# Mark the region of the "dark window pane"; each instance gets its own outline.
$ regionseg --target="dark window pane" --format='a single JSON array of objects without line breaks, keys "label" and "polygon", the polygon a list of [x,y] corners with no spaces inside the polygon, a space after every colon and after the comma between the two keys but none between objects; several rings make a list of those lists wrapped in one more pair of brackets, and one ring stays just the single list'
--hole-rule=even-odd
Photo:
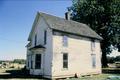
[{"label": "dark window pane", "polygon": [[46,44],[47,40],[47,31],[44,31],[44,44]]},{"label": "dark window pane", "polygon": [[33,61],[31,59],[31,69],[33,69]]},{"label": "dark window pane", "polygon": [[63,68],[68,68],[68,62],[63,62]]},{"label": "dark window pane", "polygon": [[35,68],[37,69],[41,69],[41,62],[36,62],[36,64]]},{"label": "dark window pane", "polygon": [[68,55],[69,54],[65,53],[63,55],[63,68],[68,68]]},{"label": "dark window pane", "polygon": [[63,60],[67,60],[68,58],[68,57],[67,53],[64,53],[63,56]]},{"label": "dark window pane", "polygon": [[35,47],[37,43],[37,33],[35,36],[35,45],[34,43]]},{"label": "dark window pane", "polygon": [[96,66],[96,55],[94,54],[92,54],[92,67],[95,68]]},{"label": "dark window pane", "polygon": [[35,68],[37,69],[41,69],[41,54],[36,54],[36,58],[35,61],[36,59],[35,64]]},{"label": "dark window pane", "polygon": [[41,61],[41,54],[36,54],[36,61]]},{"label": "dark window pane", "polygon": [[29,60],[28,62],[28,69],[29,67]]}]

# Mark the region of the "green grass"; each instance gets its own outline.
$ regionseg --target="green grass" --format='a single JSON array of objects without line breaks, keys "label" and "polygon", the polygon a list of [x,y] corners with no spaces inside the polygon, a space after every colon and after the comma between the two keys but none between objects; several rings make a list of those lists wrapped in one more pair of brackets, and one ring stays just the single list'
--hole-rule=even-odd
[{"label": "green grass", "polygon": [[[19,75],[19,73],[21,73],[21,70],[18,69],[0,69],[0,73],[12,73],[13,75],[10,75],[10,76],[9,75],[7,76],[5,74],[3,74],[3,77],[0,78],[0,80],[7,79],[7,80],[29,80],[30,79],[30,80],[46,80],[46,79],[42,79],[42,78],[41,79],[33,76],[30,76],[30,75],[23,75],[23,74],[21,74]],[[100,74],[100,75],[93,75],[93,76],[84,76],[84,77],[79,77],[79,78],[69,78],[69,79],[65,79],[65,80],[120,80],[120,79],[115,79],[115,78],[114,79],[108,79],[109,76],[120,76],[120,74]],[[2,76],[2,75],[1,75]],[[4,77],[4,78],[3,77]],[[6,78],[7,77],[7,78]]]},{"label": "green grass", "polygon": [[14,70],[20,70],[20,69],[8,68],[0,68],[0,74],[5,73],[7,72],[5,71]]},{"label": "green grass", "polygon": [[120,70],[120,68],[102,68],[102,70]]},{"label": "green grass", "polygon": [[120,74],[116,75],[118,74],[102,74],[98,75],[88,76],[85,77],[75,78],[68,79],[70,80],[120,80],[120,79],[115,78],[109,79],[108,78],[108,76],[120,76]]}]

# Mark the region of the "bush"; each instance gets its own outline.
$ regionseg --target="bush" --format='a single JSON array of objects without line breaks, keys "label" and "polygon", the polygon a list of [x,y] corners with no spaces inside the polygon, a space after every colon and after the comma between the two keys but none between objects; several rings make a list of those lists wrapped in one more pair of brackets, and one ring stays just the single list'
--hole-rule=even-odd
[{"label": "bush", "polygon": [[120,62],[115,62],[117,68],[120,68]]}]

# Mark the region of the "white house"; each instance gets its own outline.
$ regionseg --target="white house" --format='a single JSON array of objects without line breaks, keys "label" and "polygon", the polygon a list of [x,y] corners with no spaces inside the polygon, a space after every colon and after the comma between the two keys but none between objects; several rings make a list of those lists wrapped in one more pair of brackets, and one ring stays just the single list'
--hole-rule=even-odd
[{"label": "white house", "polygon": [[44,13],[38,12],[36,16],[35,20],[33,24],[31,32],[30,32],[28,40],[29,42],[27,46],[27,59],[26,66],[29,71],[30,69],[30,74],[33,75],[43,75],[43,77],[49,78],[54,79],[52,78],[57,78],[72,77],[76,75],[78,76],[92,74],[97,74],[101,73],[101,54],[100,41],[102,38],[95,32],[89,27],[85,24],[69,20],[69,16],[66,16],[67,20],[62,18],[61,18],[51,15]]}]

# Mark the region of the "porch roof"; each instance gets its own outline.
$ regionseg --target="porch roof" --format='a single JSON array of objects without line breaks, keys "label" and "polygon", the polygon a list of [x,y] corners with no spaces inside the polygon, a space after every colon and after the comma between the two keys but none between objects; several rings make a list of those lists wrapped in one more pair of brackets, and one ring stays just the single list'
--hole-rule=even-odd
[{"label": "porch roof", "polygon": [[29,49],[30,50],[42,49],[44,49],[46,48],[42,45],[37,45]]}]

